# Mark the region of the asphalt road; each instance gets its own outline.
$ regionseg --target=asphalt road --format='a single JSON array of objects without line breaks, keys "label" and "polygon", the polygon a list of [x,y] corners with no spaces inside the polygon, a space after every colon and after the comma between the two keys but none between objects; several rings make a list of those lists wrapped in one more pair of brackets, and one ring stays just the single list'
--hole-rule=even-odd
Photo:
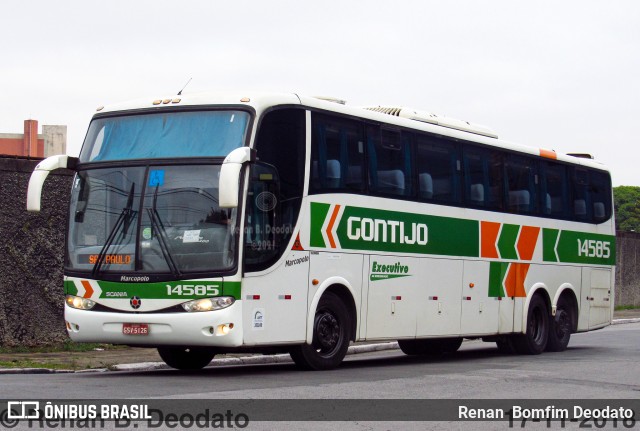
[{"label": "asphalt road", "polygon": [[[640,323],[611,326],[603,330],[582,334],[574,334],[567,351],[531,356],[500,355],[494,344],[475,341],[465,342],[457,354],[446,358],[430,359],[405,356],[399,350],[349,356],[339,369],[327,372],[304,372],[296,370],[293,364],[277,364],[207,368],[198,372],[184,372],[169,370],[68,374],[0,375],[2,399],[93,399],[154,398],[177,399],[417,399],[437,398],[458,399],[621,399],[639,399],[640,393]],[[392,424],[354,422],[340,425],[339,429],[507,429],[506,423],[426,423],[404,422]],[[265,428],[274,429],[287,425],[295,429],[336,429],[325,422],[309,427],[300,422],[274,424]],[[536,429],[547,428],[544,424],[527,424],[527,428]]]}]

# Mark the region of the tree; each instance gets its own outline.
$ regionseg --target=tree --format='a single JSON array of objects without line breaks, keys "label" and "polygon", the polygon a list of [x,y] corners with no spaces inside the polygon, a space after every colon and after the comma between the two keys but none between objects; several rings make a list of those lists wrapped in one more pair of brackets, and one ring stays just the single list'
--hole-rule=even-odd
[{"label": "tree", "polygon": [[626,231],[635,231],[640,232],[640,187],[634,186],[621,186],[613,188],[614,196],[614,201],[616,228],[617,230]]}]

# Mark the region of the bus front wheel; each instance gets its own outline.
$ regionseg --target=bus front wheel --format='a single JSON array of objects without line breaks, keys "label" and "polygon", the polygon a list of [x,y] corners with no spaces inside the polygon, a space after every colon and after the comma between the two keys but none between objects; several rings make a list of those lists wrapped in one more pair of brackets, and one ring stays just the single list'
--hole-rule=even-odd
[{"label": "bus front wheel", "polygon": [[210,363],[216,352],[209,348],[193,347],[189,348],[185,347],[163,347],[157,349],[160,356],[166,364],[173,368],[181,370],[196,370],[201,369]]},{"label": "bus front wheel", "polygon": [[290,351],[290,356],[299,368],[310,370],[326,370],[338,367],[346,355],[349,345],[351,324],[347,307],[337,295],[329,292],[324,294],[318,304],[314,320],[312,345],[306,344],[293,347]]}]

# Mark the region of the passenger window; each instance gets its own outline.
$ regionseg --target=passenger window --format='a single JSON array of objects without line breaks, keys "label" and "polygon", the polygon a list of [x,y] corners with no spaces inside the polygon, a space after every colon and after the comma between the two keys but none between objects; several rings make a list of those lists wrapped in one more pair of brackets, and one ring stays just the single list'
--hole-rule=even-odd
[{"label": "passenger window", "polygon": [[590,211],[592,203],[590,194],[589,193],[589,188],[588,171],[580,168],[574,168],[573,172],[574,176],[573,185],[573,215],[576,220],[581,221],[588,221],[591,219],[592,211]]},{"label": "passenger window", "polygon": [[504,179],[502,157],[500,153],[469,146],[464,150],[465,180],[465,199],[468,206],[475,207],[480,207],[495,210],[504,210]]},{"label": "passenger window", "polygon": [[611,183],[609,175],[603,172],[591,171],[590,174],[590,191],[593,208],[593,222],[600,223],[610,219],[612,211],[611,210]]},{"label": "passenger window", "polygon": [[416,139],[416,164],[418,195],[418,199],[422,201],[444,203],[459,203],[460,197],[460,178],[458,149],[455,144],[425,135],[418,135]]},{"label": "passenger window", "polygon": [[574,168],[574,215],[577,220],[597,223],[601,223],[607,220],[611,217],[611,187],[610,178],[607,173],[579,168]]},{"label": "passenger window", "polygon": [[567,218],[569,214],[568,209],[568,190],[567,169],[564,165],[548,162],[541,162],[540,198],[541,212],[545,215],[558,218]]},{"label": "passenger window", "polygon": [[367,140],[369,163],[369,189],[374,193],[385,195],[410,196],[411,192],[411,177],[410,134],[403,134],[398,130],[391,130],[381,129],[376,126],[367,126]]},{"label": "passenger window", "polygon": [[507,155],[505,163],[507,194],[507,210],[514,213],[531,214],[537,212],[536,185],[536,175],[535,164],[531,159],[512,155]]},{"label": "passenger window", "polygon": [[324,192],[342,190],[364,191],[364,186],[364,147],[362,127],[359,123],[347,120],[331,118],[315,114],[313,118],[312,152],[310,192]]}]

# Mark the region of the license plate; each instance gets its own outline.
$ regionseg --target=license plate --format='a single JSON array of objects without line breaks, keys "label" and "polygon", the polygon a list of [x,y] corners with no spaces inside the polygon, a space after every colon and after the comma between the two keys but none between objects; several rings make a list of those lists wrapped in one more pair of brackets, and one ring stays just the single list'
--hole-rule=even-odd
[{"label": "license plate", "polygon": [[149,325],[141,323],[123,323],[123,334],[128,335],[149,335]]}]

